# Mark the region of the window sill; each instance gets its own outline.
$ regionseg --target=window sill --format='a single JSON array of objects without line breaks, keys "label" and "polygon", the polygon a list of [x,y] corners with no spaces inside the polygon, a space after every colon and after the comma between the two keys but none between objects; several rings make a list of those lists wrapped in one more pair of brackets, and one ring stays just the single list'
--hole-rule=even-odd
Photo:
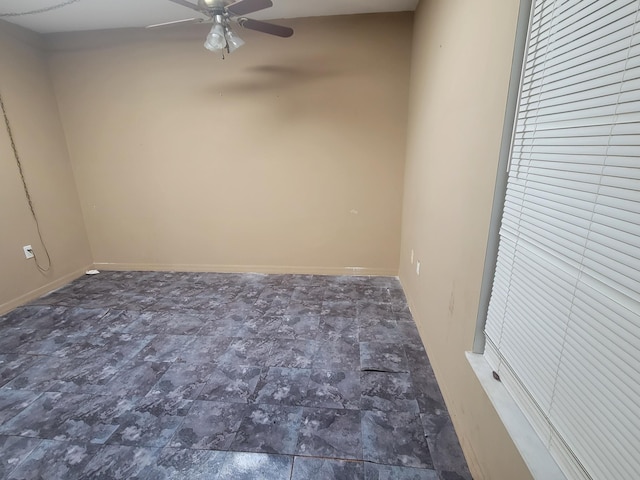
[{"label": "window sill", "polygon": [[471,366],[523,459],[534,479],[547,480],[567,480],[555,460],[502,383],[493,379],[492,370],[483,355],[467,352],[466,356]]}]

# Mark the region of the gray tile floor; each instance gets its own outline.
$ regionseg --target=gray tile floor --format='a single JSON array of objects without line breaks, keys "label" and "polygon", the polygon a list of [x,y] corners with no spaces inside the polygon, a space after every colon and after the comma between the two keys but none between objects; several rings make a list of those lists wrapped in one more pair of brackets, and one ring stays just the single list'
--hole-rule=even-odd
[{"label": "gray tile floor", "polygon": [[96,276],[86,276],[53,293],[0,318],[0,477],[10,479],[278,479],[454,480],[471,478],[434,376],[396,278],[283,275],[123,272],[104,272]]}]

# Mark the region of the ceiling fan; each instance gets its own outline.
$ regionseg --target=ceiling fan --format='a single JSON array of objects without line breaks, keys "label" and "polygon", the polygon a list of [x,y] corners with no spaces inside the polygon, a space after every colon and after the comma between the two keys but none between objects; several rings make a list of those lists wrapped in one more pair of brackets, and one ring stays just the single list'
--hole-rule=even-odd
[{"label": "ceiling fan", "polygon": [[145,28],[152,28],[185,23],[212,23],[213,25],[203,45],[210,51],[233,52],[245,43],[230,27],[230,22],[235,22],[244,28],[285,38],[292,36],[294,32],[292,28],[243,17],[245,15],[274,6],[271,0],[197,0],[197,4],[184,0],[169,0],[175,3],[184,6],[207,16],[209,18],[192,18],[151,25]]}]

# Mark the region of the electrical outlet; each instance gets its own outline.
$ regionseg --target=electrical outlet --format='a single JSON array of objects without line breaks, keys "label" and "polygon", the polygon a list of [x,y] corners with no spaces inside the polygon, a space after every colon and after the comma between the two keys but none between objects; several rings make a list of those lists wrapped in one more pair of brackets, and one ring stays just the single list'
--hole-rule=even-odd
[{"label": "electrical outlet", "polygon": [[27,259],[33,258],[34,256],[33,250],[31,245],[25,245],[27,246],[23,246],[23,249],[26,260]]},{"label": "electrical outlet", "polygon": [[420,261],[417,261],[416,264],[416,273],[419,277],[420,273]]},{"label": "electrical outlet", "polygon": [[414,251],[412,248],[411,252],[410,261],[413,266],[414,260]]}]

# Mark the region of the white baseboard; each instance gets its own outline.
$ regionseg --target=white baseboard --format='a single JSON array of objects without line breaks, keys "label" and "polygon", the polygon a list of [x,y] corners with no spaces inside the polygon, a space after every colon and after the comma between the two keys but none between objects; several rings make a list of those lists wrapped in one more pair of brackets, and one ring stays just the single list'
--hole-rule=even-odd
[{"label": "white baseboard", "polygon": [[93,268],[92,263],[80,269],[63,276],[49,283],[16,298],[2,304],[0,304],[0,316],[16,308],[59,288],[84,275],[87,270]]},{"label": "white baseboard", "polygon": [[396,277],[398,274],[397,270],[378,268],[356,267],[328,267],[294,266],[250,265],[220,265],[198,264],[150,264],[128,263],[98,263],[94,264],[96,269],[108,271],[171,271],[194,272],[239,273],[289,274],[341,275],[360,276],[385,276]]},{"label": "white baseboard", "polygon": [[241,273],[288,274],[342,275],[355,276],[376,276],[397,277],[398,273],[396,270],[380,268],[354,267],[321,267],[287,266],[249,265],[210,265],[188,264],[154,264],[122,263],[95,263],[70,273],[27,293],[0,305],[0,316],[16,308],[55,290],[84,275],[87,270],[94,268],[107,271],[173,271],[196,272]]}]

